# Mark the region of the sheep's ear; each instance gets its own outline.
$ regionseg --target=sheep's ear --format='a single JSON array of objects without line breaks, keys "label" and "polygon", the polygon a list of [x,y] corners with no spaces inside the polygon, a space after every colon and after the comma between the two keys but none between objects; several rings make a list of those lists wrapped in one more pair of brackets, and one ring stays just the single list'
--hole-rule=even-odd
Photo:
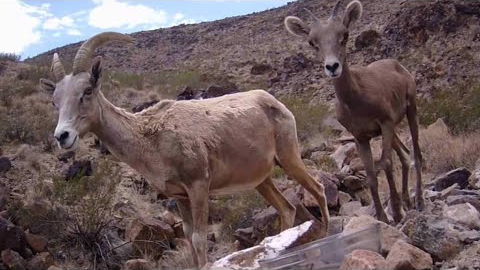
[{"label": "sheep's ear", "polygon": [[343,22],[343,23],[347,29],[348,28],[360,18],[362,14],[363,10],[362,4],[357,0],[350,2],[347,7],[344,15]]},{"label": "sheep's ear", "polygon": [[299,18],[294,16],[288,16],[287,18],[286,16],[284,23],[286,28],[291,34],[302,37],[306,37],[309,35],[310,31],[310,27]]},{"label": "sheep's ear", "polygon": [[39,89],[44,92],[51,94],[55,91],[56,85],[55,83],[47,79],[41,78],[39,82]]},{"label": "sheep's ear", "polygon": [[93,87],[97,87],[99,83],[102,76],[102,69],[103,71],[102,62],[103,60],[101,56],[97,56],[93,61],[93,63],[91,69],[91,76],[90,80]]}]

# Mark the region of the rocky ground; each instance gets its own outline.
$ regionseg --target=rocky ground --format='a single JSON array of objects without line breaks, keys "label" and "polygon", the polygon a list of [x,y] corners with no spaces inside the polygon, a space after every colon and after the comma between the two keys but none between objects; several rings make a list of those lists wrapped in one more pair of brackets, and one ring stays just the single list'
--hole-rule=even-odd
[{"label": "rocky ground", "polygon": [[[338,123],[329,109],[334,99],[333,88],[323,75],[322,69],[308,45],[288,35],[283,25],[284,16],[295,15],[309,20],[304,8],[326,17],[335,2],[304,0],[264,12],[207,23],[134,33],[137,43],[131,48],[113,44],[97,50],[106,60],[103,92],[114,104],[137,112],[164,98],[209,98],[231,92],[262,88],[274,93],[295,115],[302,146],[302,157],[311,174],[325,185],[329,208],[332,218],[329,235],[340,234],[346,236],[374,224],[380,224],[382,250],[339,250],[341,269],[479,269],[480,245],[480,163],[479,109],[480,95],[478,79],[480,5],[473,1],[364,1],[364,16],[351,33],[349,61],[357,65],[388,57],[396,57],[415,75],[419,90],[420,118],[422,126],[420,142],[424,159],[423,177],[428,208],[422,213],[410,209],[400,224],[384,224],[376,221],[365,179],[365,172],[351,137]],[[56,115],[47,96],[37,93],[38,78],[47,77],[52,53],[58,51],[65,63],[71,63],[79,44],[73,44],[44,53],[21,64],[0,60],[0,240],[0,269],[155,269],[188,268],[192,266],[174,201],[159,197],[141,176],[112,157],[94,137],[87,138],[76,153],[57,151],[52,138]],[[258,259],[271,257],[285,250],[319,237],[318,228],[307,220],[319,216],[318,206],[309,193],[276,167],[273,180],[283,194],[297,207],[296,228],[279,235],[279,215],[254,192],[211,198],[208,241],[209,259],[213,266],[236,268],[256,267]],[[382,200],[389,213],[388,187],[382,173],[379,173]],[[406,145],[410,145],[406,124],[402,123],[397,131]],[[372,140],[374,158],[379,159],[381,140]],[[398,184],[401,170],[395,156],[395,174]],[[409,187],[415,187],[412,172]]]}]

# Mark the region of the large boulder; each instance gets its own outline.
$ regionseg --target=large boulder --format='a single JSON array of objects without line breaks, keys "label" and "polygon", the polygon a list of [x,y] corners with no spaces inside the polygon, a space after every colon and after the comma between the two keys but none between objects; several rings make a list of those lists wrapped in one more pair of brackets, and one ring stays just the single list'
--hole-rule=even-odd
[{"label": "large boulder", "polygon": [[382,249],[382,254],[388,254],[394,243],[399,240],[409,241],[407,236],[402,232],[396,228],[385,223],[377,220],[370,216],[363,215],[361,216],[352,218],[346,226],[343,233],[347,234],[359,231],[370,227],[379,225],[381,229],[381,234],[380,238]]},{"label": "large boulder", "polygon": [[468,203],[470,204],[478,210],[476,211],[480,211],[480,196],[478,195],[454,195],[446,198],[446,202],[448,206],[454,205]]},{"label": "large boulder", "polygon": [[379,254],[375,252],[367,250],[363,250],[355,250],[351,252],[345,257],[340,266],[339,270],[379,270],[386,269],[386,262],[384,258]]},{"label": "large boulder", "polygon": [[13,224],[9,221],[5,219],[0,216],[0,251],[10,249],[21,254],[23,256],[25,256],[27,244],[26,237],[24,230],[20,227]]},{"label": "large boulder", "polygon": [[392,247],[386,258],[386,269],[397,270],[416,270],[431,269],[433,265],[433,261],[431,255],[424,251],[414,246],[409,244],[402,240],[398,240]]},{"label": "large boulder", "polygon": [[256,246],[243,250],[235,252],[220,259],[214,262],[211,267],[213,269],[256,269],[260,267],[259,260],[273,258],[277,256],[283,251],[312,241],[317,239],[323,229],[319,224],[311,221],[308,221],[296,227],[288,229],[277,235],[266,238]]},{"label": "large boulder", "polygon": [[443,215],[448,218],[452,219],[472,229],[480,229],[480,214],[476,208],[469,203],[462,203],[464,204],[459,204],[447,206],[444,208]]},{"label": "large boulder", "polygon": [[460,234],[463,232],[469,231],[469,229],[453,220],[445,218],[437,214],[418,214],[406,221],[401,230],[410,239],[412,244],[429,253],[435,261],[447,260],[457,255],[463,248],[463,244],[460,238]]},{"label": "large boulder", "polygon": [[8,268],[8,269],[15,270],[25,270],[26,268],[26,263],[23,257],[18,253],[10,249],[6,249],[6,250],[1,251],[1,259],[3,262]]},{"label": "large boulder", "polygon": [[459,168],[454,170],[453,170],[435,177],[432,182],[435,191],[441,191],[455,184],[456,183],[463,189],[467,187],[469,183],[469,178],[471,174],[472,173],[465,168]]}]

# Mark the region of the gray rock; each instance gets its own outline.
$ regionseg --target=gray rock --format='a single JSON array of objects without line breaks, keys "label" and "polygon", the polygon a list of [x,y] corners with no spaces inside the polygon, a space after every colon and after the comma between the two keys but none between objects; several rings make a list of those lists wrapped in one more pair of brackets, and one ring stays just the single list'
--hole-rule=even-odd
[{"label": "gray rock", "polygon": [[465,168],[459,168],[454,170],[453,170],[441,175],[436,176],[433,180],[434,186],[434,190],[437,191],[441,191],[457,183],[460,187],[462,189],[466,188],[469,184],[468,180],[471,174],[472,173]]}]

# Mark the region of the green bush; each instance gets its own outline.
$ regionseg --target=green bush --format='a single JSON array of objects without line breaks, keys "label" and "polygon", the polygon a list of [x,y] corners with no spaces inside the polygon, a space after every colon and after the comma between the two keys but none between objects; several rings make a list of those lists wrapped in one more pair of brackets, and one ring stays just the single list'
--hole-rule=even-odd
[{"label": "green bush", "polygon": [[419,100],[419,118],[421,124],[428,125],[434,122],[439,118],[442,118],[453,134],[457,134],[461,133],[474,131],[480,129],[480,85],[471,85],[467,84],[458,87],[455,91],[443,91],[436,93],[431,101]]},{"label": "green bush", "polygon": [[298,136],[299,140],[303,142],[315,134],[321,132],[321,125],[326,116],[329,114],[329,110],[326,104],[320,104],[312,105],[307,98],[287,97],[283,97],[278,99],[294,114],[296,122]]}]

